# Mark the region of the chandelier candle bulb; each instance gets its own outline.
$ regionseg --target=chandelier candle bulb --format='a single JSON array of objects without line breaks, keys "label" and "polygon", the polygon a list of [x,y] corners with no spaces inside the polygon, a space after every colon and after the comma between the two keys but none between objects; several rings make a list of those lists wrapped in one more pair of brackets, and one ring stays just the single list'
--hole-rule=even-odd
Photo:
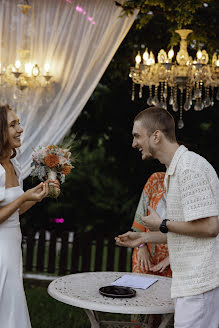
[{"label": "chandelier candle bulb", "polygon": [[148,65],[152,65],[155,64],[155,59],[154,55],[152,51],[150,51],[150,58],[149,56],[150,64]]},{"label": "chandelier candle bulb", "polygon": [[15,65],[14,65],[17,71],[19,70],[21,66],[21,62],[18,60],[16,60]]},{"label": "chandelier candle bulb", "polygon": [[48,74],[50,69],[50,66],[47,62],[44,66],[45,73]]},{"label": "chandelier candle bulb", "polygon": [[199,49],[197,52],[196,56],[197,56],[198,61],[200,61],[202,57],[202,51]]},{"label": "chandelier candle bulb", "polygon": [[18,81],[18,79],[22,73],[20,72],[21,62],[18,60],[16,60],[15,64],[12,68],[12,72],[16,79],[16,85]]},{"label": "chandelier candle bulb", "polygon": [[28,74],[26,75],[30,77],[32,72],[33,65],[30,63],[26,63],[25,66],[25,73]]},{"label": "chandelier candle bulb", "polygon": [[168,53],[168,57],[171,62],[174,55],[174,51],[172,47],[171,48]]},{"label": "chandelier candle bulb", "polygon": [[147,48],[143,55],[143,63],[146,65],[149,58],[149,55],[148,50]]},{"label": "chandelier candle bulb", "polygon": [[135,58],[136,63],[135,67],[138,68],[139,68],[139,63],[140,65],[141,59],[140,53],[138,50],[138,53],[136,57]]}]

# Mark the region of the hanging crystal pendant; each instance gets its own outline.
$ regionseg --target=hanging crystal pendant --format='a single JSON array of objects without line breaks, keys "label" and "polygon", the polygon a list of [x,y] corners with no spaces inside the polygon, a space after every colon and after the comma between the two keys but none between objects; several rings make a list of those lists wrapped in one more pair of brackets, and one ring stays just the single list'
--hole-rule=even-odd
[{"label": "hanging crystal pendant", "polygon": [[195,98],[201,98],[202,94],[200,89],[197,88],[194,93]]},{"label": "hanging crystal pendant", "polygon": [[196,100],[194,107],[194,110],[199,111],[203,110],[202,109],[201,102],[200,100]]},{"label": "hanging crystal pendant", "polygon": [[139,94],[139,98],[142,98],[142,84],[140,85]]},{"label": "hanging crystal pendant", "polygon": [[132,89],[131,100],[134,101],[135,99],[135,84],[133,81],[132,85]]},{"label": "hanging crystal pendant", "polygon": [[166,99],[168,95],[167,90],[165,87],[163,94],[163,97]]},{"label": "hanging crystal pendant", "polygon": [[184,127],[184,123],[182,119],[179,119],[178,124],[178,128],[181,129]]},{"label": "hanging crystal pendant", "polygon": [[159,106],[160,107],[166,109],[166,105],[164,101],[160,101]]},{"label": "hanging crystal pendant", "polygon": [[153,86],[151,85],[149,85],[149,96],[147,100],[147,103],[150,107],[152,105],[153,97]]},{"label": "hanging crystal pendant", "polygon": [[175,102],[174,102],[172,107],[173,109],[173,111],[177,112],[178,110],[178,104]]},{"label": "hanging crystal pendant", "polygon": [[169,99],[169,105],[173,105],[174,99],[173,101],[173,96],[171,95]]},{"label": "hanging crystal pendant", "polygon": [[212,96],[210,99],[210,104],[213,108],[214,104],[214,101]]},{"label": "hanging crystal pendant", "polygon": [[184,104],[184,110],[187,111],[191,108],[189,99],[188,98]]},{"label": "hanging crystal pendant", "polygon": [[204,105],[205,107],[209,107],[211,105],[211,101],[209,96],[207,96],[204,101]]},{"label": "hanging crystal pendant", "polygon": [[167,99],[168,94],[167,85],[167,81],[165,81],[164,84],[164,90],[163,95],[164,99]]},{"label": "hanging crystal pendant", "polygon": [[163,107],[166,111],[167,109],[167,104],[168,103],[164,102],[164,107]]},{"label": "hanging crystal pendant", "polygon": [[153,103],[153,98],[152,97],[148,97],[147,101],[147,105],[151,106]]},{"label": "hanging crystal pendant", "polygon": [[155,89],[155,94],[152,100],[152,104],[155,106],[158,106],[159,102],[158,95],[158,87],[156,84]]},{"label": "hanging crystal pendant", "polygon": [[152,100],[152,104],[155,106],[158,106],[159,102],[159,100],[157,96],[154,96]]}]

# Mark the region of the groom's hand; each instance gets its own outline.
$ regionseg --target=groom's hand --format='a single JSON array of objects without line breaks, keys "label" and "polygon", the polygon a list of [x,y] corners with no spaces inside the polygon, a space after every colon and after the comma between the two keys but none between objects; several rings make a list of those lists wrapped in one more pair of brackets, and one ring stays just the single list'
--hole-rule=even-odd
[{"label": "groom's hand", "polygon": [[145,226],[151,231],[158,231],[162,222],[162,220],[155,210],[150,206],[148,206],[149,212],[150,210],[150,215],[141,217],[141,219],[144,223]]},{"label": "groom's hand", "polygon": [[129,247],[133,248],[138,246],[145,242],[145,233],[143,232],[132,232],[130,231],[126,233],[115,237],[116,243],[117,245],[122,246]]}]

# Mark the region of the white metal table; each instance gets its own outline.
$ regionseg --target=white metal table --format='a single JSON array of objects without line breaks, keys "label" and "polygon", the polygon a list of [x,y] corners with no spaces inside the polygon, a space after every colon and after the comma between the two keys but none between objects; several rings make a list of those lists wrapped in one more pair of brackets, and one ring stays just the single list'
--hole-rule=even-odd
[{"label": "white metal table", "polygon": [[[162,320],[158,328],[165,328],[168,324],[173,316],[174,308],[170,295],[171,278],[162,277],[160,276],[148,275],[148,277],[156,278],[160,279],[147,289],[136,289],[136,296],[132,298],[113,298],[104,296],[99,293],[99,288],[105,286],[109,285],[115,280],[128,272],[87,272],[85,273],[81,273],[73,274],[61,277],[51,282],[48,287],[48,292],[50,296],[57,300],[70,305],[84,309],[91,323],[91,328],[110,327],[124,328],[127,327],[134,327],[138,323],[124,322],[100,321],[97,312],[105,312],[125,314],[147,314],[149,318],[151,314],[162,314]],[[143,328],[149,328],[148,323],[144,322],[141,326]],[[127,273],[131,275],[136,275],[145,276],[145,274]]]}]

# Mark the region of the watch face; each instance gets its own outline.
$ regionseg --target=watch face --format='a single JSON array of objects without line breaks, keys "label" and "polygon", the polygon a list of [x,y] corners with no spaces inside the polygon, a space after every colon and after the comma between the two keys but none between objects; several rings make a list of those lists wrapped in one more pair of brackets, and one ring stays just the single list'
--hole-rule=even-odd
[{"label": "watch face", "polygon": [[167,233],[168,231],[168,229],[166,225],[164,224],[163,226],[161,223],[160,230],[162,233]]}]

